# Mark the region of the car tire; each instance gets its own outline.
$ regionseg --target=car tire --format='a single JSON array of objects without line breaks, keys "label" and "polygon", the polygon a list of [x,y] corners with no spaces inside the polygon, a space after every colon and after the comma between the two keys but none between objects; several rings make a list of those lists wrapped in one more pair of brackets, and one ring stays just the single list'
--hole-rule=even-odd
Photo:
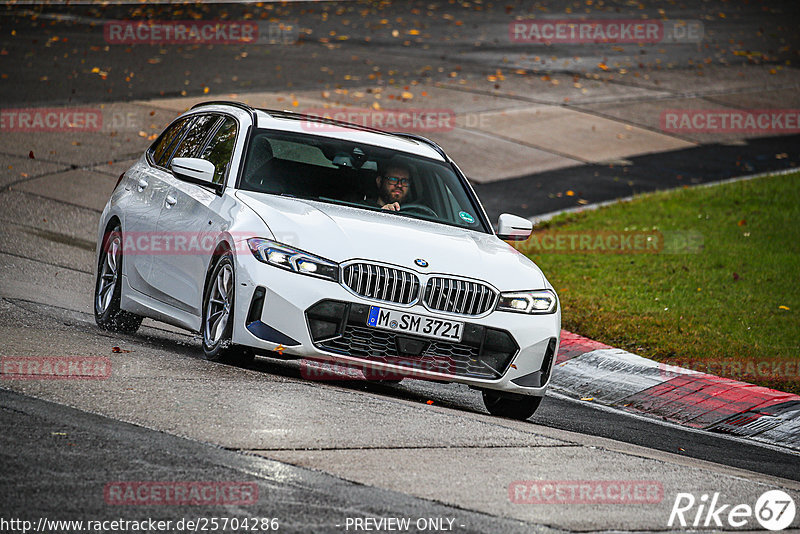
[{"label": "car tire", "polygon": [[490,390],[483,390],[483,401],[486,408],[491,415],[521,420],[526,420],[532,416],[540,405],[543,397],[537,396],[531,396],[509,393],[502,393]]},{"label": "car tire", "polygon": [[231,342],[234,320],[235,272],[231,252],[225,252],[217,261],[208,280],[204,293],[203,306],[203,318],[201,326],[202,342],[204,356],[207,360],[237,365],[247,365],[255,359],[255,352],[249,347],[235,345]]},{"label": "car tire", "polygon": [[120,309],[122,282],[123,248],[121,227],[117,224],[104,236],[101,246],[101,252],[99,256],[94,298],[94,313],[96,324],[102,328],[110,331],[129,334],[136,333],[144,317]]}]

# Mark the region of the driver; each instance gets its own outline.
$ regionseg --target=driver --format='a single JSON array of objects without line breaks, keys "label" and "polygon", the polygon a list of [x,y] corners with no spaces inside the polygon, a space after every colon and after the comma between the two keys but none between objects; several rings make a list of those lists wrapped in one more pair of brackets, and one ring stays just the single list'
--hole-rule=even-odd
[{"label": "driver", "polygon": [[397,211],[401,209],[400,203],[407,198],[411,188],[411,168],[402,162],[390,162],[385,171],[382,175],[376,178],[376,183],[378,191],[377,205],[383,209]]}]

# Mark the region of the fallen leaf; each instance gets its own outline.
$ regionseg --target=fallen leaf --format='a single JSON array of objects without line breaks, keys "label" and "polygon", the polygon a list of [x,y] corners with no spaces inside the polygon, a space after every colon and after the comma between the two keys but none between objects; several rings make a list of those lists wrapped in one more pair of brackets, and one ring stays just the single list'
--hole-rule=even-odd
[{"label": "fallen leaf", "polygon": [[733,278],[734,282],[739,280],[740,278],[740,277],[735,271],[733,274]]},{"label": "fallen leaf", "polygon": [[786,306],[782,305],[781,306],[780,304],[779,309],[784,310],[788,310],[786,311],[790,310],[790,308]]},{"label": "fallen leaf", "polygon": [[429,405],[433,405],[434,403],[434,401],[432,400],[428,400],[427,403]]},{"label": "fallen leaf", "polygon": [[123,349],[117,346],[113,346],[115,347],[112,347],[112,353],[128,353],[132,352],[131,350]]},{"label": "fallen leaf", "polygon": [[34,154],[33,150],[29,151],[29,156],[28,154],[29,159],[35,159]]},{"label": "fallen leaf", "polygon": [[742,219],[737,222],[738,226],[742,226],[746,225],[746,219]]},{"label": "fallen leaf", "polygon": [[592,401],[595,399],[592,397],[583,397],[579,400],[584,401]]}]

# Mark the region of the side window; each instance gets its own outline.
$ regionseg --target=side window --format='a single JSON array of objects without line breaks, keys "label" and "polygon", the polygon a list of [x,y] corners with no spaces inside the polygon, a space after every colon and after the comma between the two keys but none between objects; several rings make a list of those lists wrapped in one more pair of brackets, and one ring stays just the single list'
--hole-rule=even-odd
[{"label": "side window", "polygon": [[235,120],[229,117],[224,119],[222,124],[203,152],[199,157],[214,164],[215,168],[214,183],[223,183],[229,166],[236,139],[237,127]]},{"label": "side window", "polygon": [[208,114],[200,116],[196,119],[173,155],[172,158],[181,157],[195,157],[201,149],[208,135],[219,119],[219,115]]},{"label": "side window", "polygon": [[186,118],[176,122],[167,129],[158,139],[151,149],[152,160],[158,165],[163,166],[167,159],[171,154],[175,146],[176,142],[180,140],[184,128],[188,123],[190,119]]}]

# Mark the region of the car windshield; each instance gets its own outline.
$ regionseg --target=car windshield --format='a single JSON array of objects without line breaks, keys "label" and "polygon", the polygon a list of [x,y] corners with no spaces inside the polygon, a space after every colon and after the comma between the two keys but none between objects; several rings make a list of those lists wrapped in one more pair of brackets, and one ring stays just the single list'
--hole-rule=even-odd
[{"label": "car windshield", "polygon": [[385,148],[342,140],[310,135],[258,129],[253,135],[240,188],[244,190],[301,198],[336,204],[343,204],[367,210],[384,210],[387,205],[394,208],[393,214],[432,221],[488,233],[487,225],[478,211],[477,205],[449,164]]}]

